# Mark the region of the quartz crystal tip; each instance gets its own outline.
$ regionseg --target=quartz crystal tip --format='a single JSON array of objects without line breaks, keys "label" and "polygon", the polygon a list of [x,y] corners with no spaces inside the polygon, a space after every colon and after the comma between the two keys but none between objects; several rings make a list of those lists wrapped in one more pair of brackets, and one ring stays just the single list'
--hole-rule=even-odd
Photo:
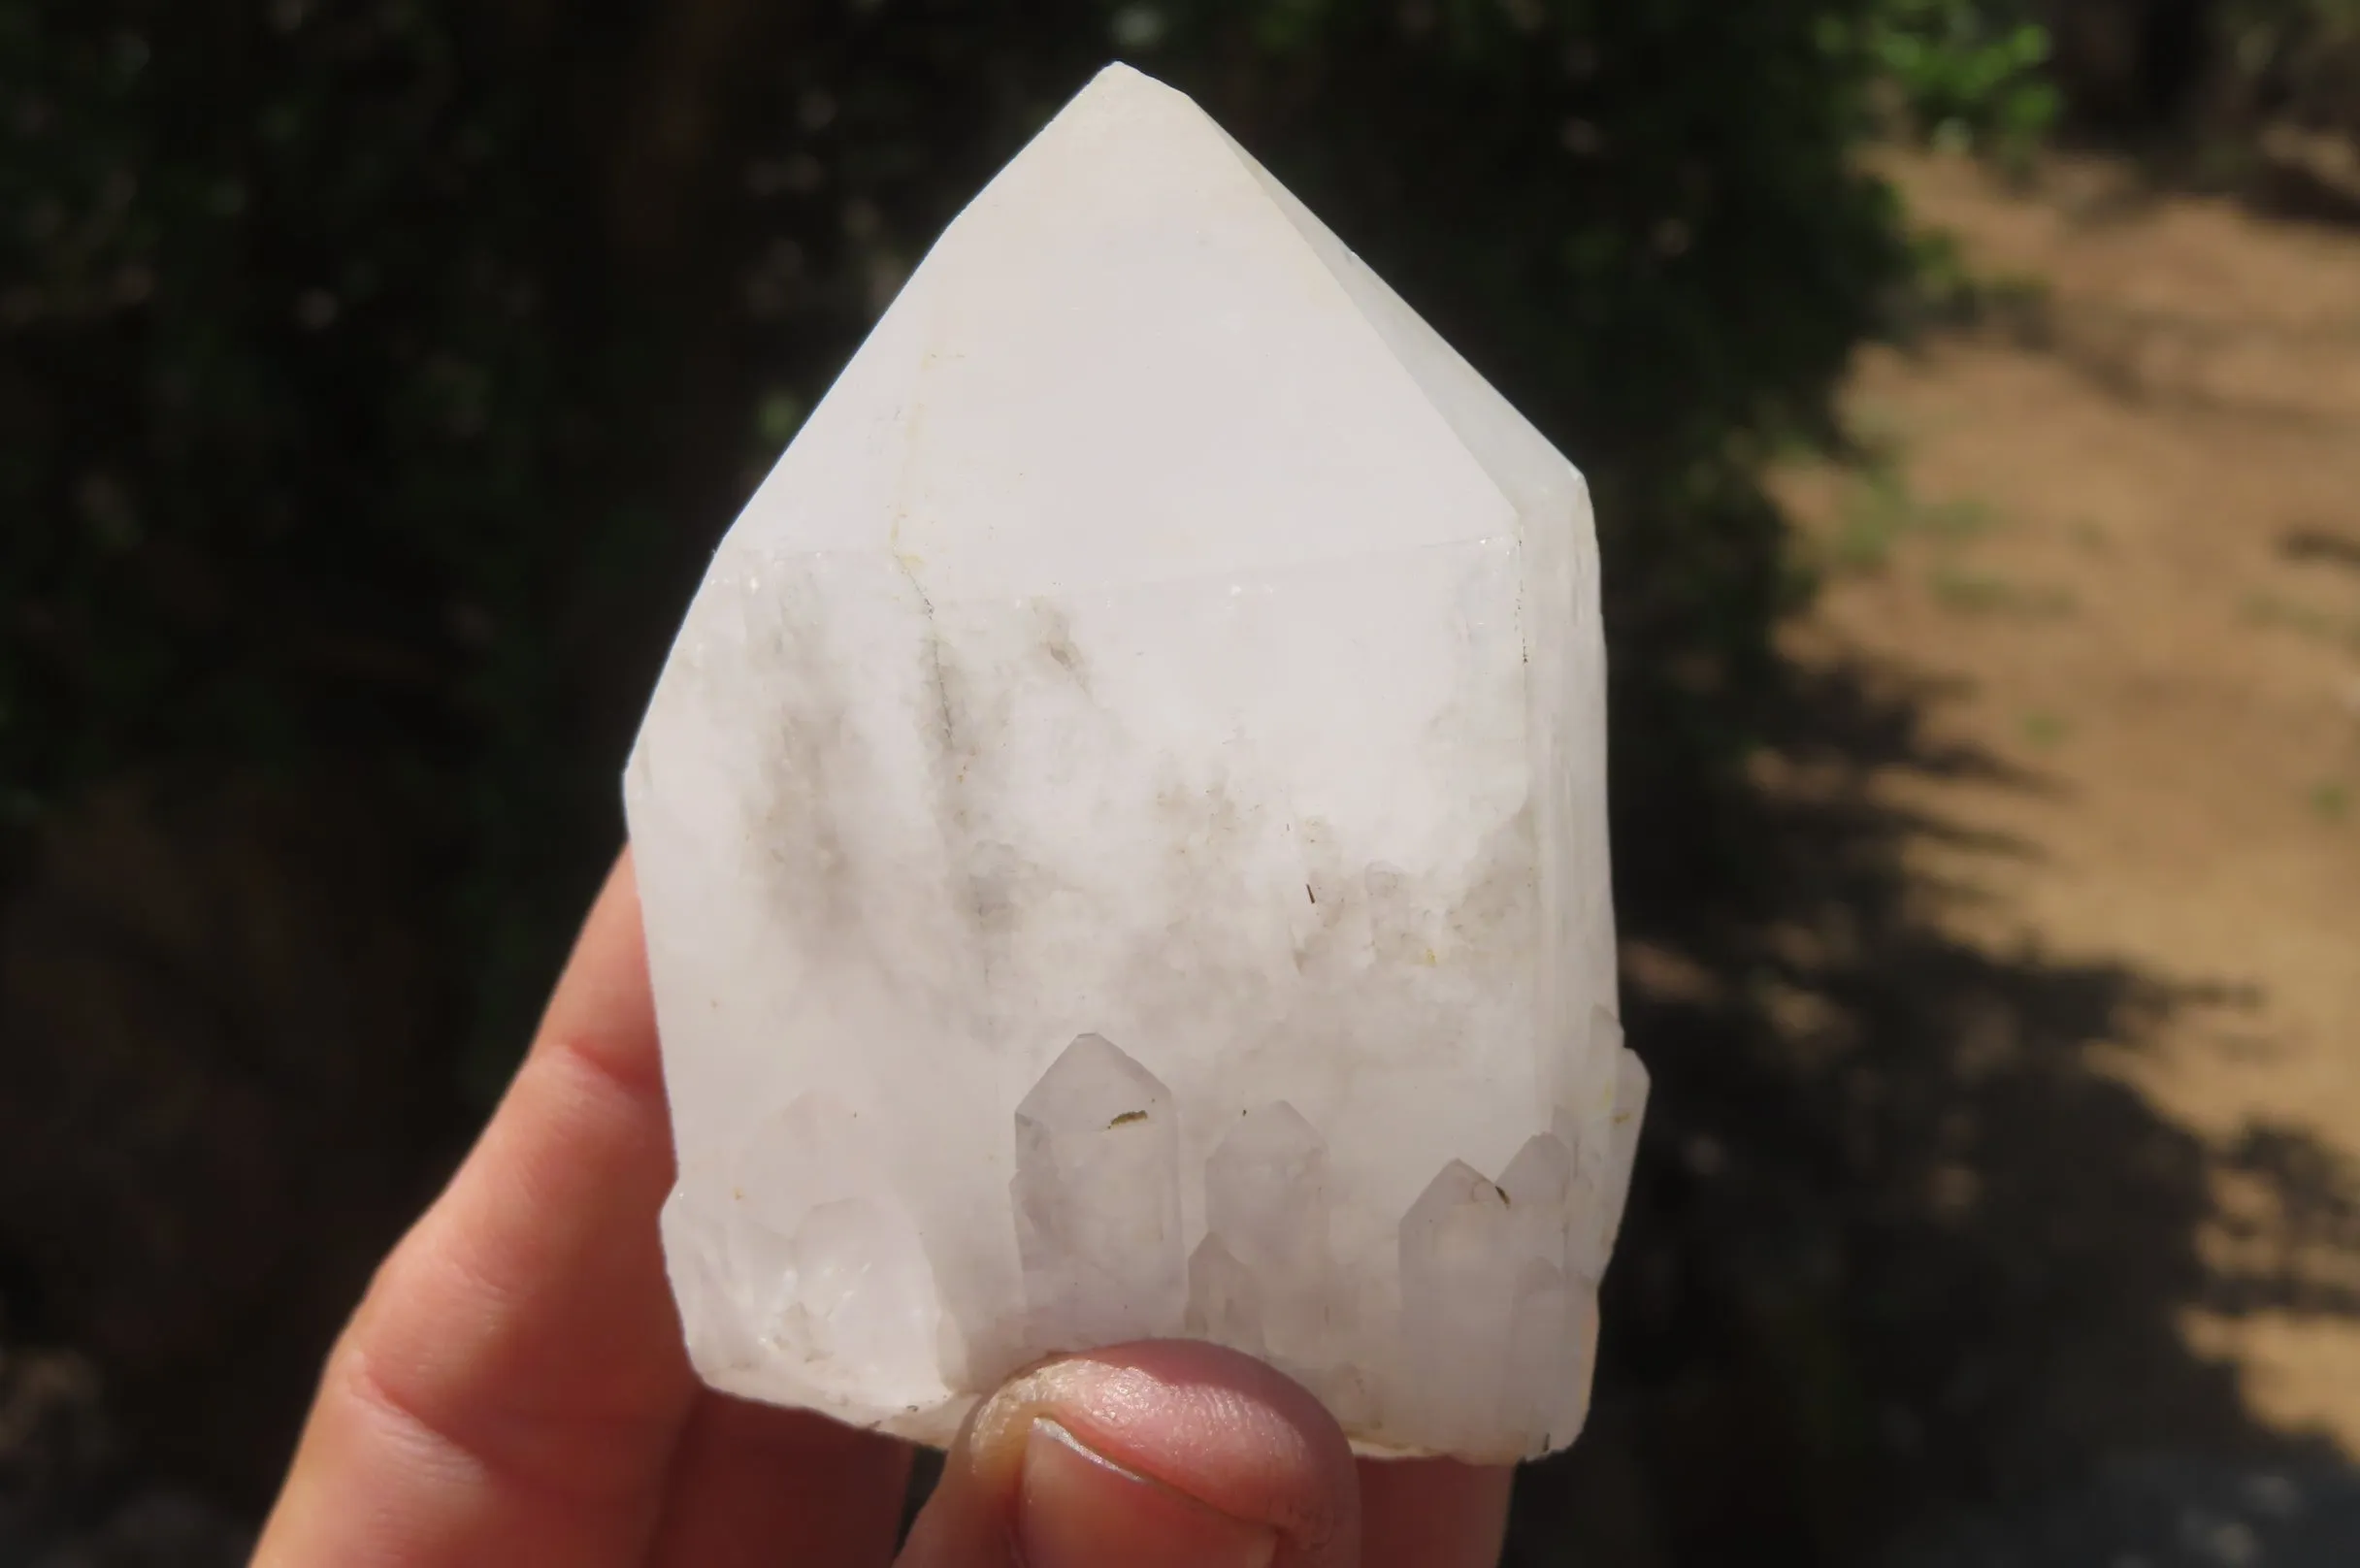
[{"label": "quartz crystal tip", "polygon": [[624,775],[680,1172],[662,1229],[692,1359],[714,1387],[936,1443],[1008,1373],[1045,1355],[1131,1338],[1195,1333],[1264,1357],[1317,1393],[1363,1449],[1501,1460],[1563,1446],[1581,1426],[1596,1330],[1595,1288],[1613,1249],[1648,1085],[1620,1031],[1605,810],[1604,656],[1590,502],[1580,474],[1325,225],[1183,95],[1119,65],[1099,74],[949,225],[729,532],[687,613]]}]

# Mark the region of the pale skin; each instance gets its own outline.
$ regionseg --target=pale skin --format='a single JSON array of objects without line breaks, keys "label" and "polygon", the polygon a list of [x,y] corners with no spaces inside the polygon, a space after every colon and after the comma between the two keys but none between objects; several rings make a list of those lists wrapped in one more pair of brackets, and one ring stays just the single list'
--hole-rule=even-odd
[{"label": "pale skin", "polygon": [[974,1412],[946,1459],[942,1480],[897,1557],[895,1541],[910,1454],[905,1446],[807,1414],[743,1403],[702,1388],[687,1362],[657,1243],[657,1212],[672,1178],[672,1159],[634,878],[626,854],[594,905],[521,1070],[452,1183],[385,1261],[330,1357],[297,1454],[257,1551],[255,1568],[1478,1568],[1497,1561],[1509,1473],[1441,1462],[1356,1462],[1332,1418],[1302,1388],[1255,1360],[1205,1344],[1144,1343],[1060,1359],[1019,1375]]}]

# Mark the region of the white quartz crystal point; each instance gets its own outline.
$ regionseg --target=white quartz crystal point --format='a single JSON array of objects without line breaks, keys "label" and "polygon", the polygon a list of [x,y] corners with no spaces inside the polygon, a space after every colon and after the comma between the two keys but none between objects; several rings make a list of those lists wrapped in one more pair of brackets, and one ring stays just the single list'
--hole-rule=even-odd
[{"label": "white quartz crystal point", "polygon": [[1011,1192],[1031,1333],[1054,1349],[1081,1349],[1169,1332],[1185,1299],[1175,1116],[1164,1085],[1104,1038],[1089,1033],[1076,1039],[1017,1107],[1015,1167]]},{"label": "white quartz crystal point", "polygon": [[1265,1356],[1314,1390],[1365,1449],[1504,1459],[1563,1445],[1582,1421],[1603,1273],[1626,1186],[1647,1079],[1621,1042],[1605,827],[1604,669],[1590,501],[1578,473],[1328,231],[1184,97],[1120,66],[1101,75],[950,225],[732,529],[696,598],[655,694],[625,778],[681,1175],[663,1216],[666,1250],[694,1362],[714,1386],[937,1443],[1004,1376],[1040,1356],[1135,1336],[1197,1334]]},{"label": "white quartz crystal point", "polygon": [[[1282,1102],[1242,1112],[1216,1147],[1204,1168],[1206,1247],[1219,1247],[1234,1271],[1258,1343],[1235,1343],[1316,1386],[1331,1351],[1343,1339],[1332,1274],[1328,1149],[1314,1127],[1290,1104]],[[1218,1323],[1208,1304],[1205,1323]],[[1217,1265],[1208,1278],[1223,1279]]]}]

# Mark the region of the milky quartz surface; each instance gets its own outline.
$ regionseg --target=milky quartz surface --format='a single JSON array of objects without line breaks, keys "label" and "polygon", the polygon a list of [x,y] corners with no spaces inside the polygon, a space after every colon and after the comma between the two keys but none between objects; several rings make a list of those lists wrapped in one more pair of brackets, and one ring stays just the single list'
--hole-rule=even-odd
[{"label": "milky quartz surface", "polygon": [[1502,1459],[1561,1448],[1581,1427],[1596,1336],[1596,1293],[1622,1204],[1648,1080],[1620,1033],[1604,808],[1604,674],[1592,519],[1580,474],[1337,240],[1185,97],[1121,66],[1101,74],[948,228],[722,542],[663,673],[625,778],[681,1172],[662,1227],[693,1360],[713,1387],[937,1443],[1007,1373],[1047,1354],[1145,1336],[1207,1336],[1267,1358],[1318,1392],[1363,1449]]}]

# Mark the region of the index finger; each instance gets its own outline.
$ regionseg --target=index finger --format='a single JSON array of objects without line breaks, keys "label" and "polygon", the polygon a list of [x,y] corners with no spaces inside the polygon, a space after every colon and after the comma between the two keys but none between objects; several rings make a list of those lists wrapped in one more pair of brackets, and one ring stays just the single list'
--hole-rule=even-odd
[{"label": "index finger", "polygon": [[[780,1421],[690,1421],[716,1402],[699,1394],[667,1286],[656,1223],[674,1170],[635,880],[626,853],[593,907],[523,1066],[478,1143],[446,1191],[388,1259],[330,1359],[299,1454],[254,1561],[266,1568],[320,1563],[438,1568],[444,1564],[517,1561],[595,1568],[643,1561],[662,1524],[668,1542],[700,1536],[699,1519],[666,1516],[674,1507],[707,1518],[744,1517],[746,1452],[778,1453]],[[900,1495],[899,1452],[813,1420],[805,1459],[840,1438],[843,1491]]]},{"label": "index finger", "polygon": [[499,1559],[594,1565],[635,1562],[654,1527],[668,1458],[695,1390],[667,1291],[655,1221],[671,1180],[672,1160],[634,879],[626,856],[596,901],[528,1058],[484,1133],[449,1187],[388,1258],[330,1358],[296,1461],[255,1558],[264,1568],[323,1562],[425,1565]]}]

